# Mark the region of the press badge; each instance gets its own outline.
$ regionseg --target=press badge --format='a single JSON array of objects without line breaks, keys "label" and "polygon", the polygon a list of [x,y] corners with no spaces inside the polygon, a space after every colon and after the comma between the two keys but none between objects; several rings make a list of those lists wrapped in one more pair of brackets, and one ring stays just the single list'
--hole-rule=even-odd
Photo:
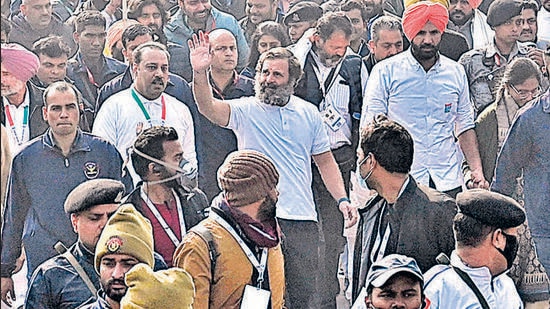
[{"label": "press badge", "polygon": [[246,285],[245,288],[240,308],[243,309],[267,309],[270,299],[270,291],[264,290],[250,285]]},{"label": "press badge", "polygon": [[345,119],[336,111],[332,105],[328,105],[321,113],[323,120],[333,131],[336,131],[342,127],[345,123]]}]

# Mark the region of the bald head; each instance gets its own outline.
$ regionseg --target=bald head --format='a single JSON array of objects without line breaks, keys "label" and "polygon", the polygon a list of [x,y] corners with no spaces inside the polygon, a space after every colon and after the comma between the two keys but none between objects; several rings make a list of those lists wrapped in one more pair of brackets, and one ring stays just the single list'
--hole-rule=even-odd
[{"label": "bald head", "polygon": [[212,57],[211,68],[213,73],[222,72],[232,72],[236,69],[238,55],[236,39],[232,33],[225,29],[216,29],[209,33],[209,38]]}]

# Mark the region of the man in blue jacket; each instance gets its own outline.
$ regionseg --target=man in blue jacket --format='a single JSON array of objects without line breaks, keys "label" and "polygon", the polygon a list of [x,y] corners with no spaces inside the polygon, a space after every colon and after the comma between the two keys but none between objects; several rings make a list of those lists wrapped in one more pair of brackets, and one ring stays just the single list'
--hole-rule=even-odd
[{"label": "man in blue jacket", "polygon": [[[47,132],[29,143],[25,148],[14,157],[7,195],[2,234],[1,263],[1,296],[4,303],[9,292],[13,298],[13,282],[11,278],[16,260],[21,254],[22,244],[25,248],[28,271],[28,275],[32,274],[36,267],[45,260],[56,255],[53,245],[59,241],[68,244],[76,242],[76,236],[73,232],[69,218],[63,209],[64,201],[71,190],[79,184],[90,179],[103,178],[122,180],[122,158],[114,146],[99,138],[83,132],[79,129],[78,124],[81,111],[80,96],[74,86],[65,82],[57,82],[50,85],[45,91],[44,98],[43,116],[49,125]],[[125,184],[131,181],[125,178]]]},{"label": "man in blue jacket", "polygon": [[193,33],[198,33],[200,29],[204,32],[209,32],[214,29],[219,28],[223,28],[228,30],[236,37],[238,52],[238,69],[244,68],[248,59],[249,49],[243,32],[236,19],[232,16],[226,13],[220,11],[212,7],[210,0],[179,0],[178,3],[180,8],[165,27],[165,33],[168,41],[187,47],[187,41],[192,38]]}]

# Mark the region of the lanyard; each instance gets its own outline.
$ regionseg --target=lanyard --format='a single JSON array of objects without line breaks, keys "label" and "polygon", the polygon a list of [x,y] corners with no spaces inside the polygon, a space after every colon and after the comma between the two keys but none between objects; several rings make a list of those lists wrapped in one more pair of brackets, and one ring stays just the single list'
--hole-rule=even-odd
[{"label": "lanyard", "polygon": [[[152,127],[151,117],[137,94],[133,88],[132,87],[131,92],[132,96],[138,105],[146,119]],[[161,112],[161,116],[162,126],[164,126],[166,118],[166,105],[165,101],[164,96],[161,95],[161,107],[162,111]]]},{"label": "lanyard", "polygon": [[[167,234],[175,246],[178,247],[180,243],[180,241],[176,236],[172,229],[168,225],[165,220],[161,215],[157,208],[156,208],[152,202],[145,193],[143,187],[141,187],[140,192],[141,198],[144,200],[146,204]],[[174,196],[176,201],[178,216],[180,225],[181,239],[186,234],[186,230],[185,223],[183,215],[183,212],[180,200],[172,188],[172,193]]]},{"label": "lanyard", "polygon": [[256,269],[258,272],[257,287],[261,289],[262,282],[264,281],[264,274],[267,261],[268,249],[263,247],[261,259],[261,262],[259,262],[248,246],[244,242],[238,235],[231,225],[216,213],[212,211],[209,216],[214,220],[224,227],[233,237],[236,240],[251,263]]},{"label": "lanyard", "polygon": [[5,108],[4,108],[7,120],[8,120],[9,125],[18,145],[20,145],[24,142],[25,134],[26,129],[28,125],[29,111],[29,107],[28,105],[24,107],[24,112],[22,126],[21,139],[19,138],[14,121],[12,117],[9,104],[5,104]]}]

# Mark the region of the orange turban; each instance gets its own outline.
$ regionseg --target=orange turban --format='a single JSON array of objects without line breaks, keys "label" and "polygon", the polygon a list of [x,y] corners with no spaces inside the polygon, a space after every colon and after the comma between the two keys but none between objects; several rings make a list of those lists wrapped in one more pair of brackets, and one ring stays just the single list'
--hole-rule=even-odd
[{"label": "orange turban", "polygon": [[482,2],[482,0],[468,0],[468,1],[470,5],[473,9],[477,9]]},{"label": "orange turban", "polygon": [[122,40],[122,35],[124,31],[130,26],[134,24],[139,24],[139,22],[135,20],[127,19],[129,20],[120,20],[112,24],[109,28],[107,32],[106,41],[104,51],[104,55],[111,57],[112,55],[112,49],[118,42]]},{"label": "orange turban", "polygon": [[407,38],[411,41],[426,24],[429,21],[433,23],[442,33],[447,25],[449,18],[447,9],[442,5],[438,3],[432,3],[427,1],[423,1],[414,4],[407,8],[404,13],[402,22],[403,26],[403,30]]}]

